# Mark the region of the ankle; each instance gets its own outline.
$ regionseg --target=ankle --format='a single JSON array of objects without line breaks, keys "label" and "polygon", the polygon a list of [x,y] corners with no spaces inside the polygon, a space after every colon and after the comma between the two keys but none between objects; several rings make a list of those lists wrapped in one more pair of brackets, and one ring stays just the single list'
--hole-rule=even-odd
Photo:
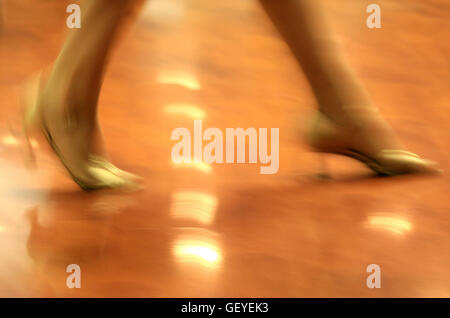
[{"label": "ankle", "polygon": [[329,118],[333,120],[337,124],[347,126],[352,125],[360,119],[366,118],[368,117],[379,116],[379,112],[377,107],[370,103],[364,104],[352,104],[324,106],[319,107],[320,111]]}]

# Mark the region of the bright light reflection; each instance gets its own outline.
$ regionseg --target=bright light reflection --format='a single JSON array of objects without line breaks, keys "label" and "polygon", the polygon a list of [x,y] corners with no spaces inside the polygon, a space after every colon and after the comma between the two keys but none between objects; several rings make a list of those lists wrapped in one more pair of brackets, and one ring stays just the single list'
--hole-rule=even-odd
[{"label": "bright light reflection", "polygon": [[171,160],[170,162],[173,167],[176,168],[190,168],[198,170],[205,173],[211,173],[212,171],[212,167],[211,165],[204,162],[198,161],[179,162],[175,162]]},{"label": "bright light reflection", "polygon": [[163,108],[163,112],[164,112],[171,115],[181,115],[192,118],[193,119],[198,119],[200,120],[205,118],[206,114],[203,110],[196,106],[189,104],[183,104],[179,103],[181,104],[170,104],[166,106]]},{"label": "bright light reflection", "polygon": [[2,139],[2,143],[6,145],[13,146],[18,145],[19,143],[18,139],[14,137],[9,135],[10,136],[4,136]]},{"label": "bright light reflection", "polygon": [[181,262],[191,262],[208,267],[214,269],[218,267],[220,263],[222,258],[218,247],[213,244],[207,242],[203,240],[188,239],[184,239],[175,242],[173,250],[174,255],[177,260]]},{"label": "bright light reflection", "polygon": [[165,23],[172,23],[177,21],[181,19],[185,16],[185,3],[182,1],[146,1],[141,11],[141,19],[147,19],[153,21],[162,21]]},{"label": "bright light reflection", "polygon": [[217,206],[217,198],[214,196],[203,192],[187,191],[178,191],[173,194],[170,210],[171,217],[178,219],[188,219],[196,221],[203,224],[211,224],[215,217]]},{"label": "bright light reflection", "polygon": [[412,225],[407,219],[397,216],[378,215],[376,216],[369,216],[368,221],[368,227],[374,229],[378,229],[400,235],[404,235],[412,230]]},{"label": "bright light reflection", "polygon": [[210,262],[218,262],[219,260],[219,254],[215,251],[209,247],[190,244],[180,244],[175,247],[175,254],[182,257],[185,256],[192,256],[201,258],[203,261]]},{"label": "bright light reflection", "polygon": [[[19,139],[11,135],[7,135],[2,138],[2,143],[8,146],[16,146],[20,144],[20,143]],[[37,141],[35,139],[31,138],[30,139],[30,143],[33,147],[37,147],[38,145]]]},{"label": "bright light reflection", "polygon": [[198,90],[201,88],[200,84],[197,79],[193,76],[189,74],[183,73],[163,73],[158,77],[157,82],[161,84],[172,84],[179,85],[188,89],[193,90]]}]

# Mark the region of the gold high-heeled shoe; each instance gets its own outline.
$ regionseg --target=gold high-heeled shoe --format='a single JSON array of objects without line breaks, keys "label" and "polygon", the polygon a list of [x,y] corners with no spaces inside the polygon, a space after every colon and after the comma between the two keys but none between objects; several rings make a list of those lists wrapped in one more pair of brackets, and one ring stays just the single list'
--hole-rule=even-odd
[{"label": "gold high-heeled shoe", "polygon": [[41,74],[28,84],[22,96],[23,98],[22,103],[24,107],[23,116],[23,129],[28,156],[28,160],[35,163],[36,159],[30,137],[33,132],[39,131],[43,134],[51,148],[60,160],[72,178],[83,190],[87,191],[105,188],[115,188],[123,190],[133,191],[143,188],[138,181],[142,178],[124,171],[118,168],[106,159],[100,156],[88,155],[86,161],[78,167],[70,167],[65,158],[60,148],[55,142],[47,126],[43,115],[38,106],[38,99],[42,85]]},{"label": "gold high-heeled shoe", "polygon": [[313,123],[308,132],[306,138],[308,143],[315,152],[337,154],[349,157],[357,160],[365,164],[366,166],[380,175],[390,176],[414,173],[437,173],[442,172],[437,166],[435,162],[421,158],[416,154],[400,149],[382,149],[375,155],[370,155],[352,148],[348,141],[355,132],[346,131],[346,127],[340,127],[332,120],[325,115],[319,112],[317,118]]}]

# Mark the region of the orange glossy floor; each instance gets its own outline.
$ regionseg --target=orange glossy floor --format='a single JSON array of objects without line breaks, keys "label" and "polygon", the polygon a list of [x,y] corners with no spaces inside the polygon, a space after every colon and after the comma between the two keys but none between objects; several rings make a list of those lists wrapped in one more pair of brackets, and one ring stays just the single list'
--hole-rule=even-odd
[{"label": "orange glossy floor", "polygon": [[[144,177],[146,189],[142,192],[122,194],[110,191],[84,193],[69,179],[61,165],[41,141],[37,140],[38,170],[27,170],[21,159],[20,144],[9,132],[7,120],[19,107],[19,94],[22,81],[54,59],[64,38],[67,1],[45,0],[5,0],[4,5],[4,29],[0,42],[0,297],[90,297],[94,296],[155,297],[393,297],[450,297],[450,224],[449,175],[378,178],[356,161],[327,155],[332,178],[324,182],[314,177],[320,167],[318,159],[297,136],[297,130],[314,110],[314,100],[301,71],[256,1],[162,0],[149,1],[136,24],[117,48],[106,76],[100,101],[101,119],[111,157],[117,165]],[[384,115],[395,128],[409,149],[439,162],[444,170],[449,170],[450,77],[449,4],[446,0],[376,1],[382,8],[382,29],[369,30],[365,25],[367,1],[324,1],[352,63]],[[276,175],[260,175],[258,164],[223,164],[178,166],[171,164],[171,131],[179,126],[193,130],[193,119],[202,119],[204,127],[276,127],[280,128],[280,169]],[[381,269],[381,289],[369,289],[366,285],[368,264],[379,264]],[[66,285],[68,264],[78,264],[81,269],[81,289],[69,289]]]}]

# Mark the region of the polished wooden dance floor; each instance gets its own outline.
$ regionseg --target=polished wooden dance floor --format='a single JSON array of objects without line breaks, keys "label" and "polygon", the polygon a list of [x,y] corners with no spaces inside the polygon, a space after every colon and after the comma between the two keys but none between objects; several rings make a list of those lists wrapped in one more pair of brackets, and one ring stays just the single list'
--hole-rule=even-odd
[{"label": "polished wooden dance floor", "polygon": [[[84,193],[70,180],[61,165],[41,140],[34,141],[38,152],[38,170],[30,170],[22,163],[20,142],[10,132],[7,121],[19,107],[19,91],[24,80],[54,59],[64,38],[67,1],[45,0],[3,1],[4,28],[0,42],[0,297],[328,297],[450,297],[450,224],[449,175],[378,178],[356,161],[331,155],[327,157],[332,179],[322,180],[315,177],[320,168],[319,160],[298,137],[298,130],[314,109],[314,101],[307,84],[295,61],[256,1],[154,0],[145,5],[137,22],[117,48],[108,70],[100,100],[101,120],[111,157],[118,166],[145,177],[145,191],[123,194],[112,191]],[[368,29],[365,24],[368,1],[325,1],[352,63],[386,118],[394,126],[409,149],[439,162],[444,171],[450,168],[449,152],[450,4],[444,0],[376,1],[381,7],[382,29]],[[280,128],[280,169],[276,175],[260,175],[258,165],[245,164],[175,165],[171,163],[172,129],[179,127],[193,128],[193,119],[202,119],[205,127],[276,127]],[[381,269],[381,288],[369,289],[366,284],[368,264],[378,264]],[[81,269],[81,288],[68,289],[66,267],[77,263]]]}]

